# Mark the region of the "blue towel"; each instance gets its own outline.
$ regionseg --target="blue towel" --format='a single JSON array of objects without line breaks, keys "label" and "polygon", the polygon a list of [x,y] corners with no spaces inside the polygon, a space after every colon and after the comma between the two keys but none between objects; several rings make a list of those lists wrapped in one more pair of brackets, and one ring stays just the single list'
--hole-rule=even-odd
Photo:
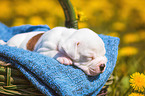
[{"label": "blue towel", "polygon": [[[97,76],[90,77],[92,76],[87,76],[82,70],[74,66],[67,66],[59,63],[59,62],[52,58],[42,55],[38,53],[25,50],[19,48],[11,47],[4,45],[0,45],[0,59],[5,61],[10,62],[24,74],[32,84],[38,88],[42,93],[48,96],[55,96],[59,95],[64,96],[85,96],[87,95],[92,96],[96,96],[104,85],[112,72],[115,66],[117,58],[119,41],[119,38],[102,35],[99,35],[103,40],[105,44],[106,52],[106,56],[108,60],[105,72]],[[32,31],[37,31],[41,30],[46,31],[51,29],[46,25],[41,25],[37,26],[27,25],[12,27],[8,27],[0,23],[0,39],[2,39],[5,41],[9,40],[13,35],[20,33]]]}]

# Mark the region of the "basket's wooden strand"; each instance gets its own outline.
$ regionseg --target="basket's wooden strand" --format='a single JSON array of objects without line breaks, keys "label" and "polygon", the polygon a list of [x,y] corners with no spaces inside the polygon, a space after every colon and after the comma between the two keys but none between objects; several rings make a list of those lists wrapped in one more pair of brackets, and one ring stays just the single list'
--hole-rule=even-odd
[{"label": "basket's wooden strand", "polygon": [[13,96],[20,95],[34,96],[38,95],[36,96],[43,96],[43,94],[42,94],[29,82],[19,70],[11,66],[11,63],[7,63],[2,61],[0,61],[0,96],[3,94],[5,95],[3,96],[8,95],[15,95]]},{"label": "basket's wooden strand", "polygon": [[12,65],[9,63],[7,63],[8,66],[6,66],[6,85],[9,86],[11,85],[11,67],[9,67],[9,65]]},{"label": "basket's wooden strand", "polygon": [[78,21],[77,21],[74,9],[70,1],[71,0],[58,0],[62,7],[65,15],[65,26],[69,28],[73,28],[78,29]]}]

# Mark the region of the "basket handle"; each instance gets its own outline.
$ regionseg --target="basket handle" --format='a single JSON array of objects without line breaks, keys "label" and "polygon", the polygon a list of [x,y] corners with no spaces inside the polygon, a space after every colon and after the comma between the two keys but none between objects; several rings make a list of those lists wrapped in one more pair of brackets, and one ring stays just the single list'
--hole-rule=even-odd
[{"label": "basket handle", "polygon": [[78,21],[77,21],[75,12],[73,6],[70,1],[71,0],[58,0],[63,9],[65,16],[65,26],[69,28],[73,28],[78,29]]}]

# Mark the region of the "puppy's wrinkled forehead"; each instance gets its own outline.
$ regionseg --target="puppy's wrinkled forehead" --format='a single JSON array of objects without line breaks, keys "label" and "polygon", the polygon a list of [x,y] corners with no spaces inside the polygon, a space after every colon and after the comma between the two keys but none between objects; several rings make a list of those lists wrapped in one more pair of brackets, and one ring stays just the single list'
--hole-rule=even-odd
[{"label": "puppy's wrinkled forehead", "polygon": [[76,30],[75,34],[72,35],[75,37],[80,37],[78,36],[82,35],[82,37],[87,37],[87,38],[91,36],[91,37],[97,34],[91,30],[87,28],[81,28],[83,29]]},{"label": "puppy's wrinkled forehead", "polygon": [[93,31],[87,28],[82,28],[84,29],[80,29],[75,32],[72,36],[72,38],[74,38],[78,40],[83,40],[87,42],[87,41],[90,42],[90,41],[93,42],[93,40],[98,41],[100,41],[101,44],[103,42],[99,36]]},{"label": "puppy's wrinkled forehead", "polygon": [[71,40],[76,40],[74,41],[79,42],[78,50],[79,48],[81,49],[77,51],[83,51],[83,53],[85,49],[86,51],[89,50],[93,50],[93,52],[98,53],[100,53],[97,55],[104,55],[106,51],[105,52],[104,44],[103,40],[97,35],[98,34],[93,31],[87,28],[83,28],[83,29],[76,30],[76,32],[68,39]]},{"label": "puppy's wrinkled forehead", "polygon": [[83,44],[81,45],[91,49],[100,51],[100,50],[104,49],[104,43],[102,39],[97,35],[98,34],[93,31],[87,28],[82,28],[84,29],[80,29],[75,32],[76,33],[72,35],[72,38],[74,38],[79,42]]}]

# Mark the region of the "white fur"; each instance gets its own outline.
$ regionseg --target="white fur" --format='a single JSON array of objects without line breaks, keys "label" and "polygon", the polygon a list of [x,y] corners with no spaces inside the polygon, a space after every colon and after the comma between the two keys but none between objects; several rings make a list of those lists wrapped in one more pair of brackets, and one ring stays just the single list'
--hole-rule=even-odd
[{"label": "white fur", "polygon": [[61,27],[57,27],[45,32],[34,32],[24,33],[16,35],[10,39],[7,43],[8,46],[17,46],[15,47],[26,49],[26,45],[29,40],[34,36],[40,33],[44,33],[41,37],[36,44],[34,48],[34,51],[44,55],[52,57],[59,61],[59,62],[63,64],[68,65],[74,64],[76,66],[80,68],[88,75],[93,76],[101,73],[104,72],[105,68],[104,66],[104,70],[100,71],[100,66],[101,64],[105,64],[106,66],[107,59],[105,56],[105,50],[104,43],[102,40],[96,33],[89,29],[85,28],[77,30],[76,29]]}]

